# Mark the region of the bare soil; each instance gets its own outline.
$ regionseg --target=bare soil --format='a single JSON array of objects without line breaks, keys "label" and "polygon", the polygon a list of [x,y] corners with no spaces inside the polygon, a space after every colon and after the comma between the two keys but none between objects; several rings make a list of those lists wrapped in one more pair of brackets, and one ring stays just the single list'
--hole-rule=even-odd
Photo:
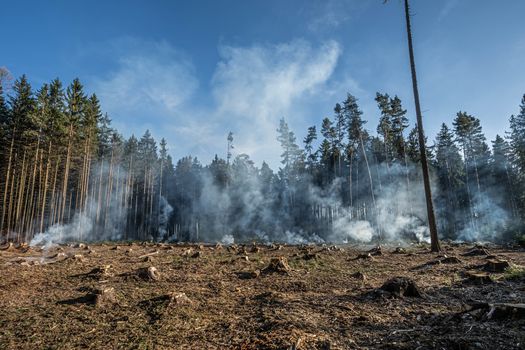
[{"label": "bare soil", "polygon": [[369,251],[364,247],[348,246],[306,246],[251,245],[242,246],[122,243],[58,246],[45,250],[23,246],[0,246],[0,349],[63,349],[82,348],[107,349],[525,349],[525,252],[516,247],[487,246],[475,248],[471,245],[445,243],[445,253],[432,254],[426,245],[409,246],[402,249],[387,246]]}]

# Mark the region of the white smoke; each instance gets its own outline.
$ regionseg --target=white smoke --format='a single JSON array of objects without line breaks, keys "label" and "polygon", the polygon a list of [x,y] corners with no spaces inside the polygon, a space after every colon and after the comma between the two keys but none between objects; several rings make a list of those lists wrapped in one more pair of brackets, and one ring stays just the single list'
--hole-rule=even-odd
[{"label": "white smoke", "polygon": [[124,183],[126,176],[124,169],[112,166],[104,162],[93,167],[93,180],[90,186],[97,190],[91,192],[87,199],[83,208],[78,210],[68,222],[61,224],[58,223],[51,226],[44,232],[39,233],[31,240],[30,245],[34,246],[38,245],[49,246],[56,244],[73,241],[87,241],[120,240],[124,238],[124,231],[127,216],[126,205],[128,199],[123,196],[123,192],[115,184],[120,183]]},{"label": "white smoke", "polygon": [[163,196],[160,197],[159,210],[158,224],[159,238],[162,239],[166,239],[168,234],[168,228],[169,220],[173,211],[173,208]]},{"label": "white smoke", "polygon": [[229,234],[226,234],[221,238],[220,243],[227,245],[231,245],[234,244],[235,240],[233,235]]},{"label": "white smoke", "polygon": [[477,193],[473,196],[472,203],[472,214],[469,221],[467,218],[465,227],[458,233],[457,240],[462,241],[493,241],[498,238],[505,229],[509,221],[509,216],[508,212],[499,206],[492,197],[484,193]]},{"label": "white smoke", "polygon": [[336,219],[333,224],[333,232],[330,237],[330,241],[336,243],[348,243],[352,241],[362,242],[367,243],[371,241],[375,233],[369,221],[359,220],[354,220],[348,216],[343,216]]},{"label": "white smoke", "polygon": [[33,237],[30,243],[30,246],[43,246],[45,249],[60,243],[76,240],[86,240],[87,237],[82,238],[80,234],[81,231],[89,233],[93,227],[93,221],[85,215],[76,214],[72,222],[64,225],[56,224],[50,227],[43,233],[39,233]]}]

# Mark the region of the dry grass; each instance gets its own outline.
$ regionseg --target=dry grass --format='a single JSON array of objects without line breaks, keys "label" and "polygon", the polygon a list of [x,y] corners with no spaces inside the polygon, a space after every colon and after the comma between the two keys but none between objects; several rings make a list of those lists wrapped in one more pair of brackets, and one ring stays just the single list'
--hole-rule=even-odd
[{"label": "dry grass", "polygon": [[[514,272],[491,274],[496,282],[484,285],[472,283],[465,279],[466,273],[478,271],[485,261],[485,256],[461,256],[473,246],[445,244],[448,256],[459,256],[458,263],[429,263],[441,259],[425,246],[408,247],[406,254],[393,254],[394,248],[383,247],[383,254],[364,259],[355,259],[363,252],[349,245],[337,248],[285,246],[280,249],[268,246],[228,248],[214,246],[110,243],[81,247],[64,246],[46,251],[16,249],[0,250],[0,349],[59,349],[82,348],[110,349],[350,349],[369,348],[392,349],[480,349],[491,348],[520,349],[525,345],[525,322],[521,319],[491,321],[478,319],[465,312],[467,304],[479,301],[525,303],[525,282],[523,278],[509,278]],[[394,298],[377,290],[384,282],[394,276],[405,276],[415,281],[423,294],[422,298]],[[489,246],[489,252],[516,265],[525,265],[525,253],[516,249]],[[265,270],[272,258],[287,258],[289,271]],[[146,271],[152,266],[157,269],[158,279],[151,278]]]}]

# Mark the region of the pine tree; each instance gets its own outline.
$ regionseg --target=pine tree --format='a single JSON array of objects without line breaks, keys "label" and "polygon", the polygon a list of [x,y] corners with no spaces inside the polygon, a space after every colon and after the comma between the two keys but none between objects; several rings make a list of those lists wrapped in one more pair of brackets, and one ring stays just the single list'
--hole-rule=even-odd
[{"label": "pine tree", "polygon": [[517,200],[513,186],[513,182],[511,170],[510,155],[510,146],[501,136],[497,135],[495,139],[492,143],[492,157],[491,161],[492,179],[490,186],[493,191],[492,196],[499,199],[501,206],[507,210],[512,215],[513,219],[516,219],[518,215]]},{"label": "pine tree", "polygon": [[317,152],[313,152],[313,142],[317,139],[317,135],[316,126],[312,126],[308,128],[307,133],[303,141],[306,154],[306,161],[307,167],[310,173],[312,173],[314,167],[317,160]]},{"label": "pine tree", "polygon": [[461,229],[460,225],[464,214],[458,215],[458,211],[463,209],[464,185],[464,166],[460,151],[454,141],[454,136],[445,123],[443,123],[439,132],[436,138],[436,161],[437,177],[441,191],[437,201],[441,201],[443,210],[441,214],[443,222],[442,226],[447,234],[452,237]]},{"label": "pine tree", "polygon": [[520,112],[516,115],[511,116],[510,121],[510,131],[508,136],[510,145],[510,156],[514,180],[515,192],[517,194],[522,220],[525,220],[525,95],[523,95],[520,106]]}]

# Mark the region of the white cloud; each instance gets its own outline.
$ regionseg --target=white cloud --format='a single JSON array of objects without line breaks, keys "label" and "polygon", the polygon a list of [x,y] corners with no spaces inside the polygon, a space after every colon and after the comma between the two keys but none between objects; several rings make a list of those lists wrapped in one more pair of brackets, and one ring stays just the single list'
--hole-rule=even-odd
[{"label": "white cloud", "polygon": [[136,41],[132,52],[121,52],[116,70],[110,73],[107,79],[97,79],[94,84],[94,89],[100,97],[103,107],[111,114],[130,116],[137,116],[141,113],[152,122],[151,118],[161,118],[175,111],[191,98],[198,86],[198,81],[193,74],[194,68],[188,59],[165,42],[157,43],[151,43]]},{"label": "white cloud", "polygon": [[[96,78],[93,88],[101,100],[103,110],[107,111],[114,120],[114,125],[127,136],[133,133],[140,135],[148,127],[156,138],[165,137],[175,158],[190,154],[198,157],[206,162],[217,153],[224,157],[227,133],[231,130],[235,136],[235,153],[247,153],[258,163],[266,160],[274,167],[278,166],[279,146],[276,140],[276,131],[280,117],[286,117],[293,129],[302,132],[309,124],[304,115],[313,106],[338,93],[337,99],[341,98],[342,81],[354,85],[351,79],[334,80],[333,75],[341,53],[340,45],[334,41],[328,41],[316,47],[303,40],[297,40],[288,43],[255,45],[247,47],[223,46],[219,48],[220,58],[210,83],[210,92],[196,93],[199,85],[193,65],[188,58],[166,43],[133,42],[133,45],[124,45],[128,50],[119,49],[116,68],[109,74],[107,79]],[[212,100],[205,107],[202,100]]]},{"label": "white cloud", "polygon": [[[324,95],[329,88],[328,83],[332,76],[341,53],[339,44],[330,40],[316,49],[306,41],[298,40],[289,43],[274,45],[256,45],[249,47],[236,47],[226,46],[221,48],[221,60],[218,65],[212,81],[212,89],[217,105],[217,116],[223,121],[229,123],[236,134],[237,149],[252,156],[257,161],[274,158],[279,154],[275,131],[280,117],[285,117],[293,123],[299,117],[301,106],[308,105],[310,99],[316,99],[316,94]],[[306,125],[300,122],[293,125],[302,127]]]}]

